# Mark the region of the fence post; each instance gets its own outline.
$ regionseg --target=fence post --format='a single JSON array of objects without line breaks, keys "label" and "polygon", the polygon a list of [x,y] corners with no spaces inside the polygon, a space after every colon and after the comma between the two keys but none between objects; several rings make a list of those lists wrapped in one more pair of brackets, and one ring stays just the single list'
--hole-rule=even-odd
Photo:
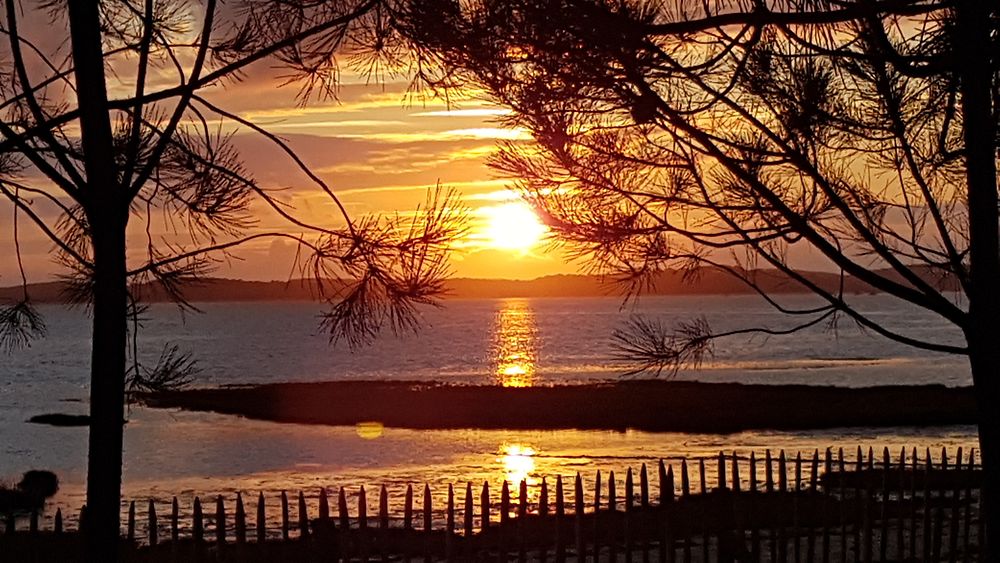
[{"label": "fence post", "polygon": [[633,473],[631,468],[629,467],[626,474],[625,485],[624,528],[624,545],[625,563],[631,563],[632,559],[633,543],[633,499],[634,495],[633,484]]},{"label": "fence post", "polygon": [[282,490],[280,495],[281,513],[281,533],[283,541],[288,541],[290,537],[290,521],[288,500],[286,491]]},{"label": "fence post", "polygon": [[601,504],[602,476],[601,471],[599,468],[596,473],[595,480],[594,501],[593,508],[596,515],[601,509]]},{"label": "fence post", "polygon": [[369,545],[368,547],[367,498],[366,491],[363,485],[359,488],[358,501],[358,540],[360,551],[360,559],[364,562],[368,562]]},{"label": "fence post", "polygon": [[389,526],[388,501],[389,494],[386,486],[383,484],[380,489],[379,512],[379,528],[382,530],[388,530]]},{"label": "fence post", "polygon": [[500,525],[498,531],[498,560],[504,563],[507,561],[507,543],[509,531],[509,523],[511,507],[509,484],[505,479],[502,484],[499,511],[500,511],[499,520]]},{"label": "fence post", "polygon": [[[614,471],[610,471],[608,477],[608,526],[607,541],[610,561],[616,561],[617,557],[617,514],[616,516],[617,506],[616,485]],[[595,551],[599,549],[600,545],[598,542],[595,546]],[[595,521],[600,516],[595,514]]]},{"label": "fence post", "polygon": [[487,530],[490,526],[490,503],[491,505],[488,481],[484,481],[480,497],[480,530],[483,531]]},{"label": "fence post", "polygon": [[649,563],[648,544],[648,510],[649,501],[647,468],[644,462],[640,469],[640,506],[642,510],[638,515],[639,528],[640,532],[640,547],[642,554],[642,559],[643,563]]},{"label": "fence post", "polygon": [[563,537],[563,526],[565,514],[563,481],[561,475],[557,475],[555,493],[555,505],[556,527],[555,541],[556,563],[564,563],[565,559],[565,553]]},{"label": "fence post", "polygon": [[[846,563],[848,551],[848,537],[847,530],[848,524],[846,502],[846,481],[847,477],[845,457],[843,448],[839,448],[838,453],[838,467],[840,476],[838,480],[840,504],[839,516],[840,518],[840,551],[841,555],[840,559],[841,563]],[[851,500],[856,503],[856,498]]]},{"label": "fence post", "polygon": [[778,457],[778,492],[783,493],[788,492],[787,469],[787,459],[784,450],[781,450]]},{"label": "fence post", "polygon": [[379,539],[378,543],[380,558],[383,562],[387,561],[386,540],[388,538],[389,528],[388,498],[389,494],[386,485],[383,484],[380,489],[379,506]]},{"label": "fence post", "polygon": [[801,452],[796,453],[794,472],[794,486],[792,508],[792,533],[794,562],[799,563],[802,561],[801,552],[801,533],[800,510],[800,498],[802,490],[802,461]]},{"label": "fence post", "polygon": [[[593,532],[592,536],[593,542],[593,552],[595,558],[599,558],[602,547],[601,535],[603,530],[602,523],[601,507],[602,497],[602,475],[600,469],[596,473],[594,489],[593,520]],[[613,522],[611,528],[613,530]],[[613,516],[608,517],[613,519]]]},{"label": "fence post", "polygon": [[575,534],[577,561],[583,562],[586,556],[584,540],[583,522],[584,504],[582,480],[579,471],[576,475],[574,488],[575,530]]},{"label": "fence post", "polygon": [[53,526],[53,530],[55,534],[61,534],[63,531],[63,514],[62,516],[61,508],[57,508],[57,511],[55,515]]},{"label": "fence post", "polygon": [[[549,509],[548,488],[546,478],[543,476],[540,486],[538,509],[538,514],[543,525],[548,523]],[[539,563],[546,563],[548,552],[549,544],[547,540],[541,542],[539,554]],[[546,525],[543,529],[547,528]]]},{"label": "fence post", "polygon": [[339,488],[338,499],[338,515],[340,527],[345,532],[350,529],[350,520],[349,511],[346,498],[346,491],[343,486]]},{"label": "fence post", "polygon": [[304,496],[304,494],[300,489],[298,496],[298,514],[300,538],[305,538],[309,536],[309,521],[307,507]]},{"label": "fence post", "polygon": [[[432,544],[434,537],[434,523],[430,516],[433,514],[431,503],[431,486],[425,482],[424,487],[424,535],[426,536],[424,554],[424,563],[430,563],[431,559],[431,553],[433,553]],[[445,536],[452,531],[445,530]]]},{"label": "fence post", "polygon": [[196,546],[202,542],[204,530],[203,525],[203,516],[201,503],[199,498],[195,496],[193,508],[193,515],[192,536]]},{"label": "fence post", "polygon": [[824,462],[824,473],[826,477],[826,483],[823,488],[823,492],[821,509],[823,514],[822,518],[823,526],[823,531],[821,548],[822,552],[821,559],[822,563],[830,563],[831,537],[831,532],[830,528],[831,524],[830,505],[831,494],[833,489],[832,474],[833,466],[832,451],[829,447],[825,449]]},{"label": "fence post", "polygon": [[[669,489],[666,481],[667,475],[667,469],[662,458],[658,462],[659,494],[659,504],[662,506],[666,506],[667,502],[672,501],[674,496],[674,492],[673,483],[670,484]],[[670,480],[673,481],[673,471],[671,465],[670,470]]]},{"label": "fence post", "polygon": [[522,479],[519,486],[519,495],[518,518],[517,529],[518,527],[518,548],[519,552],[518,559],[520,563],[525,563],[526,559],[526,548],[525,544],[527,531],[527,526],[526,522],[528,513],[527,500],[527,481]]},{"label": "fence post", "polygon": [[238,544],[242,544],[246,543],[247,528],[245,507],[243,501],[241,493],[237,491],[235,513],[235,540]]},{"label": "fence post", "polygon": [[215,523],[216,531],[216,541],[220,546],[226,544],[226,517],[223,497],[220,494],[217,498]]},{"label": "fence post", "polygon": [[707,506],[708,506],[707,487],[705,462],[703,458],[699,460],[699,474],[702,508],[701,516],[702,534],[702,561],[709,562],[710,546],[710,533],[708,525]]},{"label": "fence post", "polygon": [[906,450],[903,446],[900,451],[900,455],[898,465],[898,481],[896,485],[897,503],[896,501],[897,513],[896,548],[895,553],[897,561],[904,561],[905,531],[906,522],[905,515],[905,491],[904,478],[906,474]]},{"label": "fence post", "polygon": [[[816,448],[811,461],[810,472],[810,479],[809,484],[810,490],[808,507],[812,507],[816,505],[818,483],[819,463],[819,452]],[[806,533],[807,549],[806,560],[810,562],[815,561],[815,543],[814,522],[807,522]],[[813,510],[806,511],[807,517],[813,514]]]},{"label": "fence post", "polygon": [[918,506],[917,499],[917,476],[919,469],[919,458],[916,446],[912,450],[911,460],[910,485],[909,522],[910,534],[908,541],[909,554],[911,559],[917,559],[917,532],[918,534],[917,513]]},{"label": "fence post", "polygon": [[683,497],[688,497],[690,494],[690,480],[688,467],[686,458],[681,460],[681,493]]},{"label": "fence post", "polygon": [[891,461],[888,447],[884,447],[883,452],[882,485],[879,497],[880,504],[879,507],[880,523],[879,532],[879,562],[885,562],[888,555],[888,537],[889,533],[888,522],[888,518],[889,514],[888,510],[890,490],[890,481]]},{"label": "fence post", "polygon": [[[781,504],[783,505],[787,502],[788,498],[787,494],[789,489],[788,485],[787,466],[787,458],[784,450],[780,450],[777,461],[778,467],[778,475],[777,490]],[[785,563],[788,559],[788,536],[785,515],[781,515],[780,519],[777,523],[777,549],[778,559],[781,563]]]},{"label": "fence post", "polygon": [[923,492],[922,537],[922,556],[924,561],[929,561],[931,556],[932,548],[932,527],[931,514],[932,510],[931,495],[931,477],[933,468],[931,455],[929,447],[925,453],[924,482]]},{"label": "fence post", "polygon": [[760,526],[756,516],[757,512],[757,505],[759,498],[759,487],[757,469],[757,459],[754,451],[751,451],[749,458],[748,492],[750,493],[748,499],[748,520],[750,527],[750,540],[751,544],[750,549],[751,561],[756,562],[760,562]]},{"label": "fence post", "polygon": [[149,547],[155,547],[158,543],[158,529],[157,516],[155,510],[155,505],[153,499],[148,499],[147,522],[147,532]]},{"label": "fence post", "polygon": [[446,511],[445,548],[447,561],[452,561],[454,557],[454,533],[455,525],[454,490],[453,485],[449,483]]},{"label": "fence post", "polygon": [[672,519],[674,493],[674,477],[672,465],[664,471],[664,464],[661,458],[659,462],[660,488],[660,510],[664,535],[663,536],[663,545],[661,549],[661,561],[664,563],[673,563],[674,559],[674,535]]},{"label": "fence post", "polygon": [[363,485],[359,488],[358,503],[358,527],[363,530],[367,528],[367,500],[366,491]]},{"label": "fence post", "polygon": [[505,480],[504,480],[501,491],[500,514],[500,522],[501,526],[505,525],[509,521],[510,513],[510,498],[509,483]]},{"label": "fence post", "polygon": [[406,530],[412,530],[413,504],[413,493],[412,484],[408,484],[405,494],[404,501],[404,513],[403,528]]},{"label": "fence post", "polygon": [[318,517],[322,520],[327,520],[330,516],[329,505],[327,493],[327,489],[324,487],[320,487],[319,492],[319,502],[318,509],[319,513]]},{"label": "fence post", "polygon": [[130,501],[127,520],[127,539],[129,543],[133,543],[135,540],[136,513],[135,508],[135,500]]},{"label": "fence post", "polygon": [[256,513],[256,540],[260,545],[266,541],[266,513],[265,500],[262,490],[258,497]]},{"label": "fence post", "polygon": [[644,509],[648,508],[649,502],[649,487],[648,482],[647,467],[645,463],[642,463],[640,471],[640,506]]},{"label": "fence post", "polygon": [[470,546],[473,533],[473,509],[474,505],[473,496],[472,484],[469,482],[466,489],[464,515],[464,528],[463,528],[466,544]]},{"label": "fence post", "polygon": [[614,513],[617,509],[617,501],[615,477],[614,471],[610,471],[608,478],[608,510]]},{"label": "fence post", "polygon": [[179,503],[177,498],[175,495],[172,499],[171,512],[171,541],[175,543],[179,541]]}]

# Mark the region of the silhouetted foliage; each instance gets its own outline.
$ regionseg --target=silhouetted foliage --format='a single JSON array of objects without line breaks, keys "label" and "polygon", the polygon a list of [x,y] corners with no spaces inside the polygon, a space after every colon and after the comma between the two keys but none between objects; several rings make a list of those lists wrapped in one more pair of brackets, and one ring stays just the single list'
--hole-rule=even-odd
[{"label": "silhouetted foliage", "polygon": [[[20,264],[18,220],[26,218],[53,244],[67,284],[66,300],[87,306],[94,319],[88,497],[91,555],[95,560],[112,561],[118,532],[122,426],[126,396],[136,391],[173,389],[190,381],[197,371],[190,357],[168,344],[155,367],[142,366],[136,341],[144,287],[165,291],[182,309],[190,310],[183,288],[205,277],[238,246],[261,240],[287,239],[299,249],[301,273],[319,279],[330,311],[324,324],[333,339],[343,338],[355,346],[367,342],[384,328],[411,329],[417,324],[416,306],[434,303],[447,270],[445,256],[451,241],[461,233],[461,212],[451,191],[438,188],[415,217],[350,217],[333,189],[298,157],[285,140],[202,95],[211,88],[239,89],[253,66],[275,69],[277,83],[298,88],[298,104],[337,96],[340,58],[358,66],[373,61],[368,76],[380,79],[387,50],[383,40],[394,14],[389,2],[378,0],[297,1],[125,0],[82,2],[47,0],[29,11],[16,0],[5,0],[0,34],[6,39],[0,61],[0,193],[13,204],[15,250]],[[340,215],[316,224],[306,221],[275,189],[253,177],[233,142],[237,130],[266,139],[278,157],[289,159]],[[43,322],[30,303],[22,267],[23,301],[2,310],[0,340],[6,349],[22,346],[45,331]],[[262,226],[253,205],[267,210],[285,223],[280,227]]]},{"label": "silhouetted foliage", "polygon": [[23,300],[0,308],[0,347],[7,352],[22,348],[27,345],[34,339],[45,335],[46,329],[44,321],[42,317],[29,301]]},{"label": "silhouetted foliage", "polygon": [[173,391],[181,389],[193,382],[200,371],[190,353],[181,352],[177,345],[165,345],[155,366],[149,369],[137,363],[127,374],[128,390],[130,395],[142,392],[158,392]]},{"label": "silhouetted foliage", "polygon": [[[443,89],[464,83],[513,110],[504,122],[531,132],[534,143],[508,142],[491,162],[533,204],[562,241],[597,272],[621,281],[629,295],[640,292],[665,268],[717,268],[748,284],[782,312],[806,318],[795,326],[763,330],[771,335],[844,318],[871,332],[914,347],[969,356],[979,401],[980,435],[988,472],[1000,472],[1000,419],[994,401],[1000,394],[1000,325],[997,162],[1000,133],[1000,5],[972,0],[724,0],[699,2],[627,0],[442,0],[411,3],[399,29],[422,45],[425,76]],[[800,273],[789,252],[805,247],[845,278],[852,277],[906,305],[920,307],[954,325],[965,336],[965,343],[891,324],[858,307],[854,296],[822,288]],[[701,360],[707,341],[724,335],[706,327],[637,322],[616,335],[624,353],[640,368],[660,372]],[[754,277],[761,267],[775,269],[822,300],[816,308],[795,309],[766,294]],[[1000,507],[998,487],[990,487],[987,507]],[[1000,530],[997,512],[991,511],[989,529]]]},{"label": "silhouetted foliage", "polygon": [[0,514],[10,514],[18,512],[26,512],[39,509],[43,507],[45,500],[55,495],[59,489],[59,479],[53,472],[42,470],[31,470],[24,473],[21,480],[13,486],[0,485]]}]

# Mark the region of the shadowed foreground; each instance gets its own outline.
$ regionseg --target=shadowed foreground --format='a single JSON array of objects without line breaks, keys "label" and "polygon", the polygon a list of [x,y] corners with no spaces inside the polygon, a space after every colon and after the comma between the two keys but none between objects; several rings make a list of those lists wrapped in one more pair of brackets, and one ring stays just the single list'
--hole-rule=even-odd
[{"label": "shadowed foreground", "polygon": [[650,431],[731,432],[753,429],[799,430],[844,427],[931,426],[975,423],[975,403],[971,388],[948,388],[940,385],[871,387],[853,389],[824,386],[723,384],[668,381],[632,381],[603,384],[520,388],[492,386],[462,386],[408,382],[361,381],[357,382],[285,383],[252,386],[200,389],[144,395],[143,402],[152,407],[215,412],[271,421],[314,424],[351,425],[374,421],[393,427],[420,429],[475,428],[484,429],[638,429]]},{"label": "shadowed foreground", "polygon": [[[951,469],[943,456],[940,469],[932,467],[929,453],[922,469],[914,455],[911,467],[902,456],[896,467],[886,451],[880,468],[870,452],[868,469],[844,470],[843,453],[839,454],[840,471],[833,470],[832,454],[828,450],[820,476],[818,451],[810,465],[797,456],[790,476],[783,451],[779,459],[778,481],[774,482],[770,455],[766,461],[764,487],[759,486],[756,461],[732,458],[732,486],[724,480],[726,460],[720,453],[719,488],[706,491],[702,459],[700,494],[689,494],[687,465],[681,465],[681,497],[674,496],[674,472],[659,465],[660,495],[658,502],[650,498],[645,465],[640,474],[638,497],[630,470],[625,481],[624,512],[616,500],[612,472],[603,506],[599,486],[586,499],[579,475],[572,486],[571,503],[566,503],[562,479],[557,479],[554,512],[543,480],[538,505],[527,502],[527,483],[522,483],[518,499],[512,498],[505,486],[499,507],[492,505],[485,487],[476,528],[473,487],[467,485],[463,512],[450,488],[444,530],[433,524],[430,501],[425,497],[422,528],[415,526],[414,495],[408,487],[402,523],[389,517],[386,487],[381,488],[378,517],[367,520],[365,491],[359,492],[357,519],[351,515],[342,489],[334,517],[321,490],[320,518],[308,521],[300,494],[300,535],[290,540],[287,508],[283,510],[282,538],[267,538],[259,510],[256,542],[248,541],[248,521],[239,498],[232,536],[221,496],[209,530],[200,511],[195,510],[192,537],[179,539],[176,516],[172,517],[170,542],[158,542],[156,520],[150,520],[145,544],[135,534],[134,507],[130,512],[127,537],[120,545],[121,560],[136,562],[219,561],[420,561],[508,561],[516,554],[518,561],[563,562],[641,560],[645,563],[760,561],[982,561],[981,474],[971,461],[963,470],[961,451]],[[30,532],[0,534],[0,551],[18,561],[77,561],[82,551],[80,533],[39,532],[35,523]],[[744,492],[738,465],[750,471],[750,490]],[[593,498],[593,511],[584,507]]]}]

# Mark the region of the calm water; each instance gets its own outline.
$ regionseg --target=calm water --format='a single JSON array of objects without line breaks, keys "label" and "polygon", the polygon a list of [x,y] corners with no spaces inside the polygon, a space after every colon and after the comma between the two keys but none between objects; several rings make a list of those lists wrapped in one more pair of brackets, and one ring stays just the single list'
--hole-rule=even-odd
[{"label": "calm water", "polygon": [[[406,482],[435,484],[435,494],[444,494],[446,482],[539,480],[544,475],[583,473],[591,479],[596,468],[620,470],[662,457],[713,455],[721,449],[745,452],[771,447],[806,452],[829,446],[975,446],[973,428],[848,430],[802,433],[752,432],[724,435],[582,432],[437,431],[284,425],[210,414],[162,411],[133,408],[126,430],[126,495],[139,498],[212,493],[385,483],[402,491]],[[181,316],[169,305],[153,305],[140,337],[143,359],[153,364],[165,344],[176,343],[200,360],[199,385],[355,379],[407,379],[514,385],[536,385],[614,379],[624,367],[611,361],[610,333],[634,311],[621,311],[619,299],[456,300],[425,314],[429,326],[418,335],[386,339],[356,353],[330,343],[317,329],[318,305],[305,303],[205,304],[203,314]],[[86,455],[86,429],[56,428],[24,423],[32,415],[49,412],[86,413],[89,322],[83,311],[50,307],[44,310],[51,335],[0,364],[0,476],[14,477],[30,467],[57,470],[64,483],[57,505],[80,506]],[[860,331],[846,322],[836,331],[822,326],[787,338],[733,338],[717,343],[714,356],[697,371],[683,371],[678,377],[697,380],[861,386],[894,383],[969,384],[969,370],[963,358],[914,350]],[[716,331],[750,325],[780,328],[791,322],[753,297],[647,297],[639,303],[640,312],[678,320],[704,315]],[[858,302],[861,309],[910,336],[960,343],[960,335],[930,314],[901,307],[880,296],[864,296]],[[785,298],[791,305],[808,305],[806,297]]]}]

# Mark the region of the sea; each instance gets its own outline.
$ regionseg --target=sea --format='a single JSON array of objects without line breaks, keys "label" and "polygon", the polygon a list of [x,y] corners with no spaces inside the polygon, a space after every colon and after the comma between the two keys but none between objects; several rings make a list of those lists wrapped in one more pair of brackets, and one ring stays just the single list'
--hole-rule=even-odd
[{"label": "sea", "polygon": [[[975,427],[891,428],[847,428],[804,432],[754,431],[720,434],[591,431],[411,430],[382,427],[376,421],[356,427],[313,426],[249,420],[233,416],[131,406],[125,432],[124,496],[126,501],[168,503],[175,496],[186,512],[193,497],[278,495],[282,491],[304,491],[313,510],[321,487],[356,495],[360,487],[387,486],[393,506],[401,502],[406,485],[430,485],[439,508],[449,485],[527,481],[534,495],[541,480],[577,475],[592,483],[598,471],[623,473],[646,464],[712,457],[722,452],[763,457],[766,449],[811,457],[815,451],[844,448],[851,459],[857,449],[935,451],[977,448]],[[806,319],[782,314],[755,296],[648,296],[626,304],[618,297],[445,300],[442,307],[422,310],[423,327],[415,333],[383,335],[371,345],[353,350],[320,331],[321,304],[300,302],[197,303],[198,311],[182,311],[170,304],[154,304],[143,314],[136,344],[142,364],[153,366],[164,350],[176,345],[199,363],[195,386],[218,386],[291,381],[404,380],[520,386],[599,382],[654,375],[625,375],[633,366],[618,358],[611,334],[637,315],[658,319],[666,325],[703,318],[715,332],[754,327],[782,330]],[[69,526],[85,499],[87,430],[27,423],[31,416],[47,413],[87,413],[90,320],[86,309],[43,305],[48,335],[0,361],[0,479],[13,482],[28,469],[49,469],[58,475],[62,486],[43,517],[50,521],[56,508],[64,509]],[[702,365],[659,376],[701,381],[858,387],[893,384],[969,385],[972,380],[966,358],[916,349],[890,341],[843,318],[837,323],[824,322],[785,337],[745,334],[720,339]],[[852,301],[858,309],[883,326],[914,338],[948,344],[962,344],[962,334],[936,315],[881,295],[858,295]],[[788,308],[805,309],[818,304],[809,296],[785,295],[780,300]]]}]

